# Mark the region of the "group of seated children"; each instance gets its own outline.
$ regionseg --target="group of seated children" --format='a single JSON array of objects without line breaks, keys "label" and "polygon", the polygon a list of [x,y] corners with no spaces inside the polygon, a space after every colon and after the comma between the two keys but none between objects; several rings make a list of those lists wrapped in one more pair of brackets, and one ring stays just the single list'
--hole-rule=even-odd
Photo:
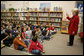
[{"label": "group of seated children", "polygon": [[34,25],[23,23],[20,25],[21,24],[11,23],[7,22],[9,23],[3,23],[2,21],[1,26],[1,40],[3,41],[3,45],[4,44],[7,46],[12,46],[10,45],[14,44],[14,49],[18,50],[22,50],[26,49],[27,50],[31,53],[36,54],[41,54],[41,52],[44,52],[43,47],[43,45],[42,44],[44,39],[49,40],[51,39],[51,35],[55,34],[56,32],[56,31],[52,25],[48,28],[49,27],[43,27],[39,25]]}]

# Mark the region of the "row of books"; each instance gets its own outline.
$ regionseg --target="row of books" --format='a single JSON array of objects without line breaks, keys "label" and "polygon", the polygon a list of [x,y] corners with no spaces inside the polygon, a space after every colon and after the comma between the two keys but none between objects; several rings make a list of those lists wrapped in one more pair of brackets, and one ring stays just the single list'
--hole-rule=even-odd
[{"label": "row of books", "polygon": [[5,13],[1,13],[1,16],[5,16],[6,14]]},{"label": "row of books", "polygon": [[61,22],[61,18],[50,18],[50,21],[59,22]]},{"label": "row of books", "polygon": [[7,13],[7,16],[11,16],[11,13]]},{"label": "row of books", "polygon": [[50,13],[50,16],[53,17],[57,16],[62,17],[62,13]]},{"label": "row of books", "polygon": [[30,16],[37,16],[37,13],[29,13]]},{"label": "row of books", "polygon": [[63,21],[63,25],[62,23],[63,26],[68,26],[69,25],[69,21]]},{"label": "row of books", "polygon": [[39,18],[39,21],[48,21],[50,19],[48,18]]},{"label": "row of books", "polygon": [[[53,17],[57,16],[62,17],[62,13],[50,13],[50,16]],[[39,13],[39,16],[49,16],[49,13]],[[29,13],[30,16],[38,16],[37,13]],[[12,15],[15,16],[20,16],[20,14],[21,13],[16,12]],[[29,14],[26,12],[22,13],[21,14],[23,16],[27,16]],[[1,16],[6,16],[6,14],[4,13],[2,13]],[[7,13],[7,16],[11,16],[11,13]]]},{"label": "row of books", "polygon": [[1,19],[6,19],[6,17],[1,17]]},{"label": "row of books", "polygon": [[59,23],[51,23],[55,26],[61,26],[61,24]]},{"label": "row of books", "polygon": [[26,17],[20,17],[20,20],[26,20]]},{"label": "row of books", "polygon": [[62,7],[56,7],[58,6],[54,7],[54,11],[62,11]]},{"label": "row of books", "polygon": [[39,13],[39,16],[49,16],[49,14],[47,13]]},{"label": "row of books", "polygon": [[28,14],[26,11],[25,13],[21,13],[22,16],[27,16]]},{"label": "row of books", "polygon": [[17,20],[21,19],[18,17],[14,17],[14,19],[19,19]]},{"label": "row of books", "polygon": [[14,15],[15,16],[20,16],[20,13],[15,12]]},{"label": "row of books", "polygon": [[40,25],[47,25],[47,23],[45,22],[39,22]]},{"label": "row of books", "polygon": [[29,23],[36,24],[38,22],[33,21],[35,22],[30,21]]},{"label": "row of books", "polygon": [[36,17],[30,17],[29,20],[36,20]]},{"label": "row of books", "polygon": [[61,31],[61,28],[56,28],[55,27],[56,31]]}]

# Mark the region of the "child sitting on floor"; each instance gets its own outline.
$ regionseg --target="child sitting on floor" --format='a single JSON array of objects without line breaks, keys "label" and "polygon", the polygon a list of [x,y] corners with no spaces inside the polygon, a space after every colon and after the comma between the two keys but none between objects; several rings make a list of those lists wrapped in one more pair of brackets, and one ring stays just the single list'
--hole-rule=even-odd
[{"label": "child sitting on floor", "polygon": [[15,38],[13,42],[14,44],[14,48],[17,50],[24,50],[22,49],[27,48],[28,51],[28,42],[25,41],[25,42],[22,40],[19,33],[15,33]]},{"label": "child sitting on floor", "polygon": [[29,52],[35,54],[41,54],[41,52],[44,52],[43,47],[39,42],[37,38],[39,37],[35,36],[34,36],[31,41],[29,48]]},{"label": "child sitting on floor", "polygon": [[31,35],[32,31],[31,32],[30,27],[28,27],[28,29],[25,34],[26,34],[26,39],[31,39]]},{"label": "child sitting on floor", "polygon": [[44,41],[43,40],[42,37],[42,33],[40,29],[41,28],[37,28],[37,29],[36,33],[38,37],[40,42]]},{"label": "child sitting on floor", "polygon": [[42,39],[46,39],[50,40],[50,33],[47,27],[42,31],[43,38],[42,36]]}]

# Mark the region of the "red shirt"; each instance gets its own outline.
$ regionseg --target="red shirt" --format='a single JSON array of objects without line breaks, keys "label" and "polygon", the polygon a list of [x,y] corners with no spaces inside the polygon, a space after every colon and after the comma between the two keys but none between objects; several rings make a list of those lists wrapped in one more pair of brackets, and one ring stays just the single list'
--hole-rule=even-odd
[{"label": "red shirt", "polygon": [[54,30],[54,29],[51,25],[48,30]]},{"label": "red shirt", "polygon": [[35,42],[31,40],[31,42],[29,48],[29,52],[33,52],[31,51],[37,49],[42,52],[43,52],[43,46],[38,42],[39,41]]}]

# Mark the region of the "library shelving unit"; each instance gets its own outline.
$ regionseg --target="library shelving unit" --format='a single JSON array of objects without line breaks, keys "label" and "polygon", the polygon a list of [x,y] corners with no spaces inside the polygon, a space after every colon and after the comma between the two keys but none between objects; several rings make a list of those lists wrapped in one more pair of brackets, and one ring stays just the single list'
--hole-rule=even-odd
[{"label": "library shelving unit", "polygon": [[62,21],[61,33],[68,33],[68,29],[69,21]]},{"label": "library shelving unit", "polygon": [[20,22],[25,22],[29,23],[36,24],[44,26],[48,26],[49,28],[50,24],[53,24],[57,30],[57,32],[61,32],[62,23],[63,15],[63,11],[45,11],[47,12],[39,11],[30,11],[16,12],[15,11],[9,12],[5,11],[7,12],[5,12],[1,11],[1,19],[4,19],[9,21],[10,19],[10,22],[14,21],[19,23]]}]

